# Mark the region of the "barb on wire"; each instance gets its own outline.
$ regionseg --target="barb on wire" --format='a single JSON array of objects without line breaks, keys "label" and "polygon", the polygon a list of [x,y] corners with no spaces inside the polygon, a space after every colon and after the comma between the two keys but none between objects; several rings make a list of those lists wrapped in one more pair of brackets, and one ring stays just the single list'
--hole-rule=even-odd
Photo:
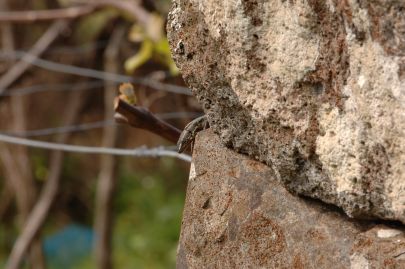
[{"label": "barb on wire", "polygon": [[161,147],[151,148],[141,147],[133,149],[122,149],[116,148],[96,147],[82,146],[63,144],[32,140],[28,139],[15,137],[7,135],[0,134],[0,142],[4,142],[14,144],[50,150],[58,150],[62,151],[78,153],[95,154],[104,154],[124,156],[141,157],[173,157],[187,162],[191,162],[191,156],[184,154],[180,154],[175,151],[166,149],[167,148]]},{"label": "barb on wire", "polygon": [[[85,77],[94,78],[96,79],[113,81],[119,83],[131,82],[142,85],[148,86],[154,89],[164,91],[180,94],[188,95],[192,95],[189,89],[186,87],[163,83],[153,80],[149,78],[136,78],[124,75],[116,74],[103,71],[63,64],[39,58],[33,58],[32,55],[24,51],[15,51],[14,53],[10,53],[0,52],[0,58],[5,59],[10,59],[10,58],[23,60],[29,59],[31,64],[51,71],[63,73]],[[6,89],[0,89],[0,92],[4,91]]]}]

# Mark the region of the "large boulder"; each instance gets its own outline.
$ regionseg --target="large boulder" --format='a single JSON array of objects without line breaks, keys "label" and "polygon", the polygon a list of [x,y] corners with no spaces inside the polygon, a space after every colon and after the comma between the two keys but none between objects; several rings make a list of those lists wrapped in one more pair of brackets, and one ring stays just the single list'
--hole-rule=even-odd
[{"label": "large boulder", "polygon": [[336,207],[327,205],[313,199],[303,199],[288,192],[276,179],[275,173],[270,167],[224,147],[212,130],[200,132],[196,140],[188,185],[177,259],[177,269],[210,268],[232,269],[237,268],[315,268],[319,269],[342,268],[360,269],[373,268],[399,269],[405,267],[405,231],[401,225],[385,221],[385,224],[350,219]]},{"label": "large boulder", "polygon": [[405,222],[405,0],[300,0],[296,1],[278,0],[267,1],[261,0],[228,1],[206,0],[174,0],[167,27],[173,55],[185,79],[204,108],[211,126],[225,145],[265,163],[273,169],[277,179],[292,192],[322,200],[340,207],[350,216],[354,217],[399,220]]}]

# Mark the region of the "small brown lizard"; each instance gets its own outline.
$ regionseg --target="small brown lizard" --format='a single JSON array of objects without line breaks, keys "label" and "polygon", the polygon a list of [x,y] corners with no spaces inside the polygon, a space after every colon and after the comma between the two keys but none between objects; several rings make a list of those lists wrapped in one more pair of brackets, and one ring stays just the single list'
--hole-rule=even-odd
[{"label": "small brown lizard", "polygon": [[177,145],[177,149],[179,153],[184,152],[190,145],[193,146],[193,142],[197,133],[202,130],[206,129],[208,126],[208,122],[205,115],[197,118],[187,124],[183,131],[181,132],[176,128],[167,123],[160,120],[147,110],[140,107],[136,106],[136,96],[132,84],[128,83],[122,83],[119,88],[120,96],[115,100],[114,107],[115,111],[121,116],[117,119],[125,119],[124,122],[134,127],[148,130],[154,133],[164,137],[171,141],[175,140],[178,136]]},{"label": "small brown lizard", "polygon": [[180,153],[184,152],[188,147],[190,144],[192,149],[193,143],[196,135],[198,132],[208,128],[209,125],[205,114],[204,116],[199,117],[188,123],[182,132],[178,140],[177,145],[177,151]]}]

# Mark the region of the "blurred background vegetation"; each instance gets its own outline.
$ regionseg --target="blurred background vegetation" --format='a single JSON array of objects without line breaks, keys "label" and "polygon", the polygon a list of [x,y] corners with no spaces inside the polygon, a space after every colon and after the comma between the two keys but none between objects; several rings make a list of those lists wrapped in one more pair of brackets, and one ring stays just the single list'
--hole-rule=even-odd
[{"label": "blurred background vegetation", "polygon": [[[170,0],[101,0],[97,1],[63,0],[0,0],[0,29],[1,33],[0,66],[0,133],[11,136],[51,142],[98,147],[110,147],[132,149],[145,145],[149,147],[161,146],[172,147],[172,143],[146,131],[114,123],[112,106],[119,82],[129,78],[134,82],[137,104],[145,108],[180,129],[189,121],[201,114],[201,109],[185,87],[171,56],[165,32],[166,17],[170,6]],[[21,268],[174,268],[188,172],[189,163],[169,157],[153,158],[116,157],[56,151],[13,145],[0,142],[0,268],[5,268],[16,241],[35,216],[33,210],[43,198],[52,204],[44,213],[45,217],[22,259]],[[100,230],[107,241],[98,242]],[[112,74],[126,75],[118,78]]]}]

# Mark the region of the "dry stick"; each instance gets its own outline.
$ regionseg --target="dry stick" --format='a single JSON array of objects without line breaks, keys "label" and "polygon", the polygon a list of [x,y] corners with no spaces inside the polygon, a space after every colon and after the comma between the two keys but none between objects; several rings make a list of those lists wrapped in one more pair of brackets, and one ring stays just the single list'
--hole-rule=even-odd
[{"label": "dry stick", "polygon": [[130,14],[139,23],[145,26],[148,24],[151,17],[151,14],[140,5],[139,1],[135,1],[103,0],[71,0],[70,3],[90,4],[98,6],[110,6],[124,11]]},{"label": "dry stick", "polygon": [[82,6],[71,7],[59,9],[41,10],[16,11],[0,12],[0,23],[4,22],[15,23],[30,23],[38,21],[54,20],[59,19],[71,19],[86,15],[94,11],[95,6],[89,5],[85,5],[87,6],[82,5]]},{"label": "dry stick", "polygon": [[[22,223],[24,223],[30,211],[35,200],[36,194],[36,190],[32,174],[32,170],[27,148],[27,147],[18,145],[9,149],[12,151],[12,158],[15,160],[17,168],[21,178],[21,184],[16,190],[16,195],[25,196],[24,201],[25,201],[24,208],[22,215]],[[25,102],[24,102],[23,98],[13,97],[11,100],[11,109],[13,120],[12,119],[13,130],[17,132],[22,132],[27,129],[26,124]]]},{"label": "dry stick", "polygon": [[[27,147],[21,146],[14,146],[12,157],[15,161],[17,167],[21,185],[17,186],[15,193],[16,196],[26,196],[21,199],[24,203],[21,204],[21,217],[22,219],[20,228],[23,229],[23,225],[27,220],[29,213],[36,198],[36,189],[33,176]],[[22,131],[26,130],[26,113],[24,98],[18,97],[13,97],[11,100],[13,119],[12,123],[14,127],[14,131]],[[35,239],[32,244],[29,251],[31,266],[40,269],[45,269],[45,262],[42,249],[42,243],[40,239]],[[2,23],[3,49],[7,52],[15,50],[14,40],[12,26],[8,23]],[[6,0],[0,0],[4,11],[8,9]],[[13,177],[11,180],[15,180]]]},{"label": "dry stick", "polygon": [[[14,146],[13,151],[13,157],[16,162],[24,183],[24,185],[19,186],[15,195],[20,195],[22,187],[29,195],[26,200],[27,204],[24,205],[26,213],[24,216],[24,223],[27,221],[29,214],[28,214],[35,202],[37,192],[32,174],[32,170],[27,147],[23,146]],[[26,106],[23,97],[14,97],[10,99],[13,112],[13,116],[14,120],[13,123],[15,131],[22,131],[26,130]],[[33,268],[43,269],[46,268],[42,248],[42,241],[37,237],[31,244],[29,254],[31,263]],[[24,229],[22,225],[21,230]]]},{"label": "dry stick", "polygon": [[[2,194],[0,197],[2,197],[3,201],[0,206],[0,221],[3,215],[7,210],[10,204],[14,197],[14,192],[12,192],[13,187],[12,186],[15,180],[12,175],[13,171],[6,165],[5,161],[11,161],[7,159],[7,151],[2,144],[0,147],[0,157],[3,161],[4,168],[6,181],[4,184]],[[1,24],[1,35],[3,48],[3,51],[8,52],[14,49],[14,40],[12,37],[12,30],[10,24]],[[7,9],[7,4],[5,0],[0,0],[0,9]],[[18,209],[22,203],[17,200]]]},{"label": "dry stick", "polygon": [[[116,182],[116,167],[115,156],[109,155],[103,155],[101,158],[99,178],[98,180],[95,207],[95,211],[94,228],[96,236],[95,247],[95,251],[96,267],[100,269],[108,269],[112,268],[112,249],[111,240],[112,242],[113,207],[112,203]],[[113,33],[104,55],[105,70],[112,73],[117,73],[119,70],[119,61],[118,57],[119,51],[119,45],[125,34],[125,29],[119,26]],[[109,120],[114,113],[114,110],[111,101],[115,95],[116,83],[105,80],[104,103],[105,108],[104,115],[105,121]],[[117,130],[116,126],[105,126],[103,133],[103,138],[102,147],[115,147],[117,143]]]},{"label": "dry stick", "polygon": [[[6,265],[5,269],[18,269],[29,247],[41,228],[47,216],[51,206],[55,198],[59,188],[61,170],[63,162],[63,157],[64,153],[61,151],[54,151],[51,156],[50,170],[49,175],[38,200],[30,214],[22,232],[14,245]],[[82,105],[83,99],[81,95],[73,91],[67,105],[68,113],[65,115],[64,124],[72,124],[77,116],[81,105]],[[68,137],[68,133],[61,133],[57,139],[58,143],[64,143]]]},{"label": "dry stick", "polygon": [[142,107],[133,106],[120,99],[119,97],[116,97],[114,103],[114,109],[116,113],[114,116],[116,122],[128,124],[133,127],[147,130],[157,135],[165,138],[173,143],[177,143],[181,133],[181,131],[175,127],[164,121],[158,118],[148,110]]},{"label": "dry stick", "polygon": [[31,63],[35,61],[39,55],[41,55],[46,49],[58,36],[60,32],[64,30],[67,26],[67,22],[63,20],[59,20],[54,22],[30,50],[28,54],[26,55],[17,63],[6,73],[1,77],[0,82],[0,95],[18,78],[31,66]]},{"label": "dry stick", "polygon": [[[22,182],[24,178],[23,177],[13,154],[11,153],[10,148],[4,145],[5,146],[0,146],[0,157],[2,161],[4,168],[6,178],[14,185],[12,187],[17,199],[18,210],[21,214],[20,225],[22,227],[24,222],[28,219],[29,214],[28,210],[31,208],[27,206],[29,197],[29,188],[26,188],[24,182]],[[43,260],[42,251],[41,253],[42,247],[40,240],[35,240],[32,245],[30,250],[30,254],[31,262],[34,268],[44,268],[45,265]],[[2,199],[4,198],[2,195]]]},{"label": "dry stick", "polygon": [[0,219],[1,221],[8,210],[10,206],[14,196],[13,195],[11,187],[9,185],[8,181],[5,181],[3,186],[2,191],[0,195],[2,201],[0,204]]},{"label": "dry stick", "polygon": [[[31,195],[33,195],[35,189],[32,183],[33,181],[29,165],[28,151],[24,148],[18,148],[17,152],[17,156],[19,163],[15,165],[19,166],[18,171],[22,175],[24,183],[17,190],[16,194],[19,196],[22,188]],[[31,50],[32,54],[36,57],[46,50],[46,49],[56,38],[60,32],[62,30],[66,27],[67,23],[63,21],[59,21],[54,23],[36,43]],[[18,268],[20,262],[26,252],[27,248],[31,246],[31,257],[34,268],[45,268],[45,264],[43,259],[41,242],[37,240],[36,241],[34,235],[26,248],[19,259],[10,259],[10,265],[12,269],[13,261],[16,261],[14,268]],[[21,61],[14,65],[0,80],[0,89],[4,89],[13,83],[29,66],[29,62],[34,59],[26,59],[26,62]],[[25,118],[24,105],[21,98],[17,97],[13,99],[13,106],[15,110],[16,119],[15,122],[17,129],[25,129]],[[30,215],[28,213],[35,199],[27,197],[24,211],[27,211],[24,218],[24,222],[27,223],[30,221]],[[23,234],[26,229],[26,225],[23,229]],[[13,257],[13,251],[10,256]]]},{"label": "dry stick", "polygon": [[5,176],[16,194],[20,191],[20,195],[16,195],[17,208],[21,215],[22,220],[17,221],[21,223],[25,220],[23,218],[25,207],[24,205],[27,204],[26,200],[28,197],[24,188],[21,187],[25,185],[22,181],[22,177],[18,168],[16,161],[15,161],[9,148],[2,144],[0,146],[0,157],[4,170]]}]

